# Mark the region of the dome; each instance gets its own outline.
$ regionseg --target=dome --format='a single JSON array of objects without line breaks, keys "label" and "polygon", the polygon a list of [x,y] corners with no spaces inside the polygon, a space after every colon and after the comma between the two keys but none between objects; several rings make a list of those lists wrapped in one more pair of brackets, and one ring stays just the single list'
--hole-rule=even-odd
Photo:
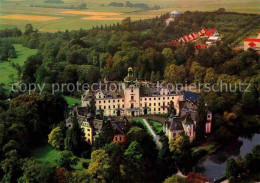
[{"label": "dome", "polygon": [[171,14],[174,15],[179,15],[182,14],[178,11],[172,11]]}]

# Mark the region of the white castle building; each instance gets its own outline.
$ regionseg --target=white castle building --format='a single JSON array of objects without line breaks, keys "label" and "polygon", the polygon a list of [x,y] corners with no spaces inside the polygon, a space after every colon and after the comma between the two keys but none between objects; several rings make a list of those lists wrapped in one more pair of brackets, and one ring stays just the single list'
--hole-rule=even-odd
[{"label": "white castle building", "polygon": [[[177,94],[173,92],[166,88],[150,87],[146,87],[140,86],[140,84],[134,76],[133,73],[133,69],[129,67],[128,71],[128,75],[124,79],[124,83],[117,83],[117,89],[112,92],[105,89],[101,87],[95,92],[87,91],[83,94],[81,98],[82,102],[82,107],[86,107],[94,100],[97,114],[102,112],[104,116],[136,116],[150,114],[164,114],[168,112],[167,107],[172,100],[177,113],[178,115],[180,110],[179,102],[184,100],[183,94]],[[106,84],[110,84],[107,81]]]}]

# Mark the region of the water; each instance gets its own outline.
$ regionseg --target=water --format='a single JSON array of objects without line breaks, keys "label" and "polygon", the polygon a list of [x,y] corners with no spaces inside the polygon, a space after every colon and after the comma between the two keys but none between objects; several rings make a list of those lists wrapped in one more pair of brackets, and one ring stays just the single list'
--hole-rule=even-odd
[{"label": "water", "polygon": [[212,182],[215,180],[219,179],[224,176],[225,172],[225,166],[226,160],[233,157],[234,158],[238,156],[238,155],[242,155],[243,156],[250,152],[251,152],[251,150],[255,145],[260,144],[260,134],[254,134],[251,139],[239,137],[237,141],[235,142],[229,143],[231,144],[227,146],[210,155],[198,162],[198,164],[194,167],[194,171],[198,173],[201,173],[206,177]]}]

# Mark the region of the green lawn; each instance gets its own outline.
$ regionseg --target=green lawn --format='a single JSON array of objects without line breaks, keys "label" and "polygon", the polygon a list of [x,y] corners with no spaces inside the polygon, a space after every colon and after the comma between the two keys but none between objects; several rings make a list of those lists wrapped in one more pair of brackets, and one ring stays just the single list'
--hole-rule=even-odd
[{"label": "green lawn", "polygon": [[0,62],[0,83],[4,83],[6,88],[9,89],[11,89],[11,84],[17,81],[18,78],[17,71],[14,67],[11,66],[10,62],[13,62],[14,64],[18,64],[22,67],[28,56],[30,56],[36,54],[37,50],[35,49],[31,49],[24,47],[20,44],[14,44],[15,50],[16,50],[17,58],[8,59],[10,60],[8,61]]},{"label": "green lawn", "polygon": [[[61,152],[63,151],[59,151],[53,148],[51,145],[48,144],[34,150],[33,153],[32,157],[37,160],[41,162],[49,162],[54,164],[55,166],[56,164],[56,160],[58,160],[61,156]],[[79,161],[77,165],[73,167],[77,170],[83,171],[87,171],[88,170],[82,167],[82,162],[90,162],[90,159],[79,158]]]},{"label": "green lawn", "polygon": [[67,102],[69,106],[70,107],[77,103],[77,104],[81,105],[81,100],[73,97],[68,96],[64,96],[64,97]]},{"label": "green lawn", "polygon": [[149,119],[147,120],[148,122],[152,127],[156,134],[158,134],[162,132],[163,130],[163,124],[160,122],[153,120]]}]

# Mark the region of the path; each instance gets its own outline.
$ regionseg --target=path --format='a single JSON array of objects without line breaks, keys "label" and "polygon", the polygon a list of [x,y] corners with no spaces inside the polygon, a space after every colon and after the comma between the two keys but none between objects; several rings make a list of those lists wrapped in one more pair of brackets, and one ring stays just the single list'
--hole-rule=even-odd
[{"label": "path", "polygon": [[162,145],[160,141],[159,142],[160,137],[156,135],[156,134],[153,130],[149,123],[148,123],[146,119],[141,119],[145,122],[144,123],[152,135],[154,140],[157,147],[157,149],[161,149],[162,147]]}]

